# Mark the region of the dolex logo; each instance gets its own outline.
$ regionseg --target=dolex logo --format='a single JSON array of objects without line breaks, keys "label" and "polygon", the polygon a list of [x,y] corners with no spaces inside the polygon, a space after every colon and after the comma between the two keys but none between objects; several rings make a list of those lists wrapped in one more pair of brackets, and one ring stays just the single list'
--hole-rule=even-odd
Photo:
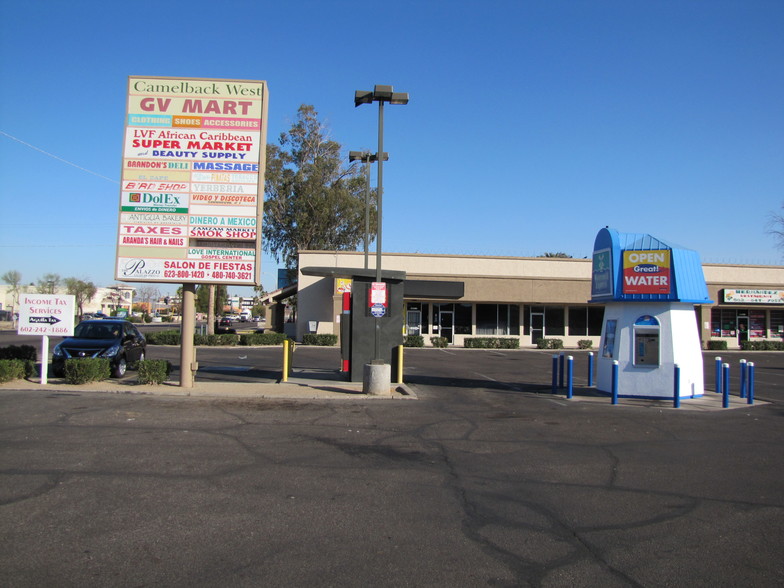
[{"label": "dolex logo", "polygon": [[169,206],[179,206],[181,201],[179,195],[168,193],[160,193],[156,194],[146,193],[129,193],[129,201],[134,203],[151,204],[155,204]]}]

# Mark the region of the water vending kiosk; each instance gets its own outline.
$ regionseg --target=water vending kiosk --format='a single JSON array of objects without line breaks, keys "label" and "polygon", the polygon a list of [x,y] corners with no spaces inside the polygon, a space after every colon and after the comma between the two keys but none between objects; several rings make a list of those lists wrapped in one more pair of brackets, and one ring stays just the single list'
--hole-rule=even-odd
[{"label": "water vending kiosk", "polygon": [[612,393],[613,362],[618,361],[618,396],[658,398],[673,397],[675,366],[680,368],[679,397],[701,396],[704,391],[702,351],[695,305],[710,303],[698,252],[673,246],[646,234],[623,233],[605,227],[597,234],[593,253],[591,302],[605,304],[605,310],[600,352],[597,361],[597,389]]}]

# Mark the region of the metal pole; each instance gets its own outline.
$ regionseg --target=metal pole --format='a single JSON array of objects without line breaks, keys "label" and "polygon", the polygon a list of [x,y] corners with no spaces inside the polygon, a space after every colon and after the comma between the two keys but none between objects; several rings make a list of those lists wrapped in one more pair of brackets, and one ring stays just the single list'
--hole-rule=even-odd
[{"label": "metal pole", "polygon": [[674,369],[674,380],[673,403],[673,408],[680,408],[680,366],[677,364],[675,364]]},{"label": "metal pole", "polygon": [[722,357],[715,357],[715,392],[721,394],[721,375]]},{"label": "metal pole", "polygon": [[594,358],[593,352],[589,352],[588,357],[588,384],[587,382],[588,387],[592,387],[593,385]]},{"label": "metal pole", "polygon": [[[378,179],[377,184],[377,227],[376,250],[376,282],[381,282],[382,261],[382,217],[383,179],[383,133],[384,111],[384,101],[379,99],[378,130],[378,139],[377,168]],[[379,317],[374,317],[375,333],[375,361],[381,362],[380,327]]]},{"label": "metal pole", "polygon": [[730,367],[729,363],[722,363],[723,371],[723,385],[722,392],[723,396],[722,403],[723,408],[729,408],[729,398],[730,392],[729,388],[730,376]]},{"label": "metal pole", "polygon": [[555,394],[557,393],[558,373],[558,355],[552,355],[552,393]]},{"label": "metal pole", "polygon": [[740,359],[740,398],[746,398],[746,385],[747,365],[747,361],[744,359]]},{"label": "metal pole", "polygon": [[612,391],[611,404],[616,405],[618,404],[618,394],[619,364],[618,360],[614,360],[612,366]]},{"label": "metal pole", "polygon": [[567,356],[567,392],[566,399],[572,399],[573,395],[573,356]]},{"label": "metal pole", "polygon": [[565,373],[564,365],[565,357],[564,353],[560,353],[559,358],[559,388],[562,389],[564,388],[564,371]]},{"label": "metal pole", "polygon": [[365,222],[364,245],[364,268],[369,269],[369,251],[370,217],[369,211],[370,203],[370,184],[371,180],[370,159],[370,154],[366,154],[365,165],[366,184],[365,197]]},{"label": "metal pole", "polygon": [[754,372],[755,370],[753,362],[749,362],[747,367],[748,371],[748,385],[747,404],[754,404]]}]

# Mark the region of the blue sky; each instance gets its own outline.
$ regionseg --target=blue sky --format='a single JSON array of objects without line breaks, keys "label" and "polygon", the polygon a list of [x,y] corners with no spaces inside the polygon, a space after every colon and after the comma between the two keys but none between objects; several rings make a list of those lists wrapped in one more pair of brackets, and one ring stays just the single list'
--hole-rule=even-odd
[{"label": "blue sky", "polygon": [[[384,251],[523,256],[559,250],[576,257],[590,256],[597,231],[607,225],[623,232],[642,232],[698,251],[705,262],[781,264],[782,254],[764,228],[769,212],[781,212],[784,197],[784,3],[779,0],[405,1],[366,4],[338,0],[186,2],[0,1],[0,274],[16,268],[29,283],[49,272],[89,279],[103,286],[113,282],[127,75],[267,80],[270,93],[268,142],[289,128],[300,104],[313,104],[345,151],[377,148],[377,106],[353,106],[353,93],[383,83],[410,94],[410,104],[385,109],[385,148],[391,158],[384,168]],[[262,272],[264,287],[274,289],[276,263],[265,255]]]}]

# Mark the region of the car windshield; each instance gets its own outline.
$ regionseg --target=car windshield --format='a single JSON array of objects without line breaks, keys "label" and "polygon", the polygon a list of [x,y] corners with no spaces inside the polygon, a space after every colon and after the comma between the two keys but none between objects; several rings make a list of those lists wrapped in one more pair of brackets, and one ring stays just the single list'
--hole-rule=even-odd
[{"label": "car windshield", "polygon": [[116,339],[120,337],[121,328],[119,324],[83,322],[75,327],[74,335],[76,338],[91,339]]}]

